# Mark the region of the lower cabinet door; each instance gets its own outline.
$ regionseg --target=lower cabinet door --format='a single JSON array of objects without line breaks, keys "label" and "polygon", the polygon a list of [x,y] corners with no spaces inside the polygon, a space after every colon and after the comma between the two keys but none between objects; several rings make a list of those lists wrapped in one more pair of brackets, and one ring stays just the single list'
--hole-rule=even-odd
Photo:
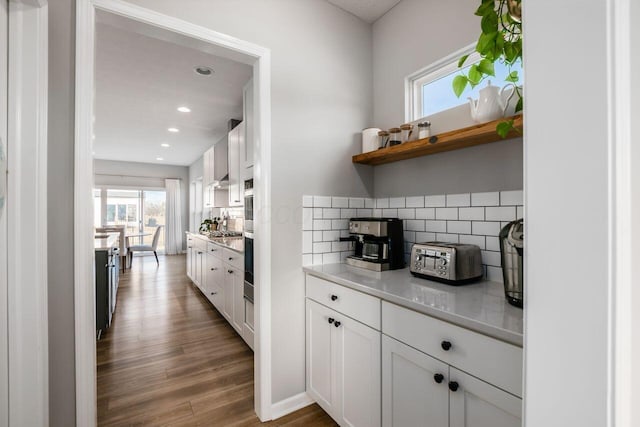
[{"label": "lower cabinet door", "polygon": [[333,322],[335,321],[335,312],[308,299],[306,303],[306,381],[307,393],[331,416],[335,419],[339,419],[337,370],[335,353],[337,355]]},{"label": "lower cabinet door", "polygon": [[206,274],[207,276],[206,281],[207,287],[206,292],[206,296],[217,309],[222,312],[222,308],[224,303],[223,278],[223,270],[222,261],[218,258],[212,255],[206,255],[207,263]]},{"label": "lower cabinet door", "polygon": [[234,268],[230,269],[234,271],[233,276],[233,294],[234,292],[233,301],[234,306],[233,313],[233,327],[242,335],[245,314],[244,299],[244,285],[243,274],[238,270]]},{"label": "lower cabinet door", "polygon": [[[448,365],[383,334],[382,339],[382,412],[383,426],[406,427],[424,426],[433,427],[449,427],[449,414]],[[469,424],[476,427],[480,425]]]},{"label": "lower cabinet door", "polygon": [[457,387],[456,391],[450,391],[450,427],[520,427],[522,422],[522,400],[517,397],[454,368],[450,368],[450,381],[454,382]]},{"label": "lower cabinet door", "polygon": [[358,427],[379,427],[381,423],[381,381],[380,358],[381,333],[359,322],[337,313],[333,325],[334,332],[337,336],[337,346],[339,359],[336,364],[338,374],[341,415],[340,425]]},{"label": "lower cabinet door", "polygon": [[186,256],[186,273],[189,278],[192,279],[192,255],[191,238],[188,237]]},{"label": "lower cabinet door", "polygon": [[229,268],[227,265],[224,265],[224,281],[223,279],[224,287],[224,300],[223,315],[229,322],[233,324],[234,297],[234,270]]}]

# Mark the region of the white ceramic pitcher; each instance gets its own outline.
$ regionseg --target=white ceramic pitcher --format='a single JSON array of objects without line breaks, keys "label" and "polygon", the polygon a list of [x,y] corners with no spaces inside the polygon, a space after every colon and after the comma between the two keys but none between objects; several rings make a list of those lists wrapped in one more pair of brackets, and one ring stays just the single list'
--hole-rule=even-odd
[{"label": "white ceramic pitcher", "polygon": [[[490,79],[485,87],[479,91],[479,99],[475,100],[469,97],[469,101],[472,119],[478,123],[483,123],[504,117],[508,105],[515,92],[515,87],[511,82],[502,88],[492,85]],[[511,93],[505,98],[505,90],[510,87],[512,88]]]}]

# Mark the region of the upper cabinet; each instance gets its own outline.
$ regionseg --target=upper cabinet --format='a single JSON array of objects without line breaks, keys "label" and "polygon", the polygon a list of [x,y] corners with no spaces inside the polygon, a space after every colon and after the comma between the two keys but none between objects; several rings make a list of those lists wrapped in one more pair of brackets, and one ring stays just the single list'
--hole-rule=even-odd
[{"label": "upper cabinet", "polygon": [[254,132],[254,98],[253,79],[250,79],[243,89],[243,112],[245,131],[243,159],[244,168],[251,168],[254,164],[254,143],[255,139]]},{"label": "upper cabinet", "polygon": [[214,154],[215,146],[213,146],[204,153],[203,158],[203,186],[206,187],[212,185],[215,180],[214,173]]},{"label": "upper cabinet", "polygon": [[242,122],[228,133],[228,164],[229,186],[229,206],[242,206],[243,202],[241,185],[242,173],[244,169],[240,164],[244,164],[243,159],[244,136],[245,128],[244,122]]},{"label": "upper cabinet", "polygon": [[222,181],[224,177],[228,174],[228,165],[227,161],[228,153],[228,135],[223,138],[214,145],[213,172],[214,181]]}]

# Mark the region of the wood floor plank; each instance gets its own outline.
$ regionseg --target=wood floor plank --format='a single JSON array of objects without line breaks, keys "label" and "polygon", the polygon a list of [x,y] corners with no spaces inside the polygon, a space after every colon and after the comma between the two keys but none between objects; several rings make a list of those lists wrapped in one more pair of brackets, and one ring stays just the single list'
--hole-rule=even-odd
[{"label": "wood floor plank", "polygon": [[133,268],[121,276],[117,304],[112,326],[103,336],[97,345],[98,426],[105,426],[315,426],[320,427],[336,425],[326,413],[315,404],[280,419],[262,425],[254,412],[253,353],[223,317],[196,288],[186,276],[184,256],[160,257],[160,266],[156,266],[154,257],[135,258]]}]

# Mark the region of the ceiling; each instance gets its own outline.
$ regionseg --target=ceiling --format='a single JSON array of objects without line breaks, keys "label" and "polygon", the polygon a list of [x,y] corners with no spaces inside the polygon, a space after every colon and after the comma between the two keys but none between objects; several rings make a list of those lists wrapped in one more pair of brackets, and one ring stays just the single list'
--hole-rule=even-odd
[{"label": "ceiling", "polygon": [[369,23],[373,23],[381,17],[402,0],[328,0],[329,2]]},{"label": "ceiling", "polygon": [[[242,117],[242,88],[252,76],[252,66],[202,50],[199,45],[173,40],[173,36],[147,31],[140,24],[112,15],[98,15],[96,36],[96,90],[94,158],[101,159],[188,166],[194,162],[203,152],[226,134],[228,119]],[[215,72],[209,78],[194,73],[194,66],[209,66]],[[183,106],[190,108],[190,113],[179,112],[177,108]],[[168,132],[169,127],[179,128],[179,133]],[[160,144],[169,144],[168,149]]]}]

